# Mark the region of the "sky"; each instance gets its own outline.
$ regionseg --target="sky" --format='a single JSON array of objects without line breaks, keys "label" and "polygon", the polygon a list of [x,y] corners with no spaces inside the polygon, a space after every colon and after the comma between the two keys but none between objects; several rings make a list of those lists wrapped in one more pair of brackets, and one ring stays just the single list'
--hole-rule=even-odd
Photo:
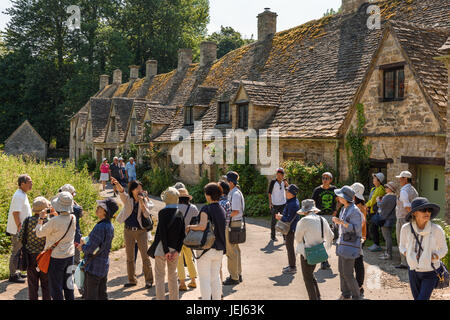
[{"label": "sky", "polygon": [[[277,25],[277,31],[285,30],[297,26],[314,19],[321,18],[326,11],[331,8],[337,10],[340,6],[342,0],[317,0],[313,1],[307,0],[210,0],[210,22],[208,25],[208,34],[219,31],[221,25],[232,27],[246,38],[250,38],[252,34],[257,38],[257,20],[256,16],[263,11],[267,7],[278,14]],[[4,30],[9,19],[8,16],[2,13],[5,9],[11,6],[11,0],[0,0],[0,30]]]}]

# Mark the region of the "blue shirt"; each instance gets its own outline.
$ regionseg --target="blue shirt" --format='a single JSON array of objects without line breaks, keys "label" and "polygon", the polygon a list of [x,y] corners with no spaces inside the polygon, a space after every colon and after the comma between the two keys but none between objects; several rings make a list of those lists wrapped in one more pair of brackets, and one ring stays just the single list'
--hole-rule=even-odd
[{"label": "blue shirt", "polygon": [[125,167],[126,171],[127,171],[128,177],[136,177],[136,166],[135,161],[132,165],[130,162],[128,162]]},{"label": "blue shirt", "polygon": [[73,214],[75,215],[76,219],[76,226],[74,242],[80,243],[81,238],[82,236],[80,227],[80,223],[79,223],[81,215],[82,215],[82,207],[78,205],[74,205],[73,208]]},{"label": "blue shirt", "polygon": [[220,206],[224,209],[225,213],[226,223],[228,225],[230,220],[232,211],[231,206],[231,204],[226,196],[222,196],[219,201]]},{"label": "blue shirt", "polygon": [[[103,277],[107,276],[109,269],[109,255],[111,248],[112,241],[114,236],[114,228],[111,222],[105,219],[96,224],[96,225],[89,235],[89,240],[86,244],[82,246],[83,251],[85,254],[85,261],[89,263],[85,267],[85,271],[91,274],[99,277]],[[100,253],[96,257],[89,259],[94,253],[97,248],[100,248]]]},{"label": "blue shirt", "polygon": [[286,205],[283,211],[283,216],[280,221],[286,222],[288,223],[292,221],[290,228],[291,231],[295,232],[297,223],[300,219],[300,215],[296,212],[300,210],[300,207],[299,200],[295,197],[288,200],[287,199]]}]

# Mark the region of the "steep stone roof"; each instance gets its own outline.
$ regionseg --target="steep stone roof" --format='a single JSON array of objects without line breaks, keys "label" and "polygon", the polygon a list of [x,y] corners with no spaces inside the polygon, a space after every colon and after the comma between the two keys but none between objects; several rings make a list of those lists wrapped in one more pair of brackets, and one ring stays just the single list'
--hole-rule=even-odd
[{"label": "steep stone roof", "polygon": [[450,37],[449,37],[446,42],[439,50],[439,51],[448,52],[450,51]]},{"label": "steep stone roof", "polygon": [[285,89],[284,88],[284,84],[268,83],[264,82],[248,81],[243,80],[241,81],[235,81],[235,83],[241,83],[250,100],[254,105],[263,106],[276,107],[280,106]]},{"label": "steep stone roof", "polygon": [[192,92],[189,98],[185,104],[185,106],[209,106],[211,101],[213,100],[216,95],[218,88],[216,87],[209,87],[199,86]]},{"label": "steep stone roof", "polygon": [[[194,103],[198,99],[199,87],[211,87],[218,88],[214,97],[208,97],[209,106],[202,118],[204,129],[226,128],[226,125],[217,125],[217,102],[233,96],[237,89],[236,81],[248,81],[265,83],[265,85],[247,84],[250,97],[263,105],[268,103],[277,107],[277,111],[266,124],[266,129],[280,129],[280,137],[313,138],[336,138],[360,87],[375,53],[381,41],[386,24],[389,20],[406,21],[412,23],[425,25],[429,28],[450,27],[450,20],[447,8],[448,0],[387,0],[376,3],[381,7],[382,23],[382,30],[369,30],[367,26],[367,2],[356,13],[328,16],[276,34],[270,38],[234,50],[212,64],[202,67],[198,64],[192,64],[181,71],[175,70],[165,74],[156,75],[147,81],[137,80],[131,84],[123,84],[117,91],[129,97],[138,96],[147,100],[155,100],[168,107],[182,107]],[[166,130],[155,141],[169,141],[174,130],[183,128],[183,112],[177,112]],[[434,90],[434,80],[418,71],[425,85]],[[269,88],[273,83],[278,84],[281,79],[284,83],[284,92],[280,95],[275,88]],[[103,97],[110,96],[111,86],[107,86],[100,95]],[[436,101],[442,102],[442,94],[435,93]],[[406,36],[409,31],[398,31]],[[441,47],[445,41],[441,41],[437,48]],[[439,93],[440,81],[437,89]]]},{"label": "steep stone roof", "polygon": [[92,128],[92,132],[93,142],[100,143],[104,142],[105,138],[106,130],[106,125],[108,122],[108,117],[109,117],[112,100],[107,98],[90,98],[90,105]]},{"label": "steep stone roof", "polygon": [[428,95],[438,107],[441,118],[446,119],[448,77],[447,73],[447,69],[443,62],[435,60],[434,57],[439,56],[439,48],[446,40],[450,33],[450,29],[426,28],[421,25],[408,23],[404,22],[392,21],[391,25],[402,47],[405,51],[410,61],[411,66],[415,72],[415,76],[419,80],[425,91]]}]

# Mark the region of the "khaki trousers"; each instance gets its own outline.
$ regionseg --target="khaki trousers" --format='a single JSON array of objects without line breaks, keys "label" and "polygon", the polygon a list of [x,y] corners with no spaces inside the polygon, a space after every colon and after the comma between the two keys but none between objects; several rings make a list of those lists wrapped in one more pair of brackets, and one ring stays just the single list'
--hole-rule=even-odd
[{"label": "khaki trousers", "polygon": [[[241,259],[241,252],[238,244],[231,244],[229,241],[229,230],[230,229],[226,228],[225,236],[226,244],[226,253],[228,264],[228,269],[230,276],[233,280],[239,280],[239,276],[242,274]],[[229,226],[236,227],[241,227],[241,221],[231,221]]]},{"label": "khaki trousers", "polygon": [[135,258],[135,243],[137,243],[138,249],[140,253],[142,259],[143,265],[144,276],[146,284],[153,284],[153,276],[151,264],[150,259],[147,253],[148,247],[148,240],[147,233],[145,229],[134,231],[124,228],[124,236],[126,253],[127,261],[127,267],[128,279],[129,283],[137,283],[136,273],[135,271],[136,267]]},{"label": "khaki trousers", "polygon": [[19,239],[17,234],[15,235],[11,235],[11,254],[9,262],[9,265],[10,277],[14,277],[19,271],[17,270],[18,266],[18,262],[19,258],[18,255],[19,249],[20,251],[22,247],[22,243]]},{"label": "khaki trousers", "polygon": [[193,260],[192,250],[183,245],[181,251],[179,255],[177,269],[178,274],[178,278],[181,280],[185,280],[186,278],[185,270],[184,265],[184,261],[185,261],[188,269],[190,280],[197,278],[197,274],[195,266]]},{"label": "khaki trousers", "polygon": [[[398,247],[400,243],[400,238],[401,230],[404,224],[408,223],[407,222],[405,218],[397,218],[396,227],[396,231],[397,243]],[[406,259],[406,257],[402,254],[400,252],[401,264],[405,266],[407,266],[408,265]]]},{"label": "khaki trousers", "polygon": [[156,289],[156,296],[157,300],[165,300],[165,268],[167,263],[168,275],[169,300],[179,300],[179,294],[178,279],[176,270],[178,265],[179,255],[175,260],[171,262],[167,261],[165,257],[159,256],[155,256],[155,275],[156,281],[155,285]]}]

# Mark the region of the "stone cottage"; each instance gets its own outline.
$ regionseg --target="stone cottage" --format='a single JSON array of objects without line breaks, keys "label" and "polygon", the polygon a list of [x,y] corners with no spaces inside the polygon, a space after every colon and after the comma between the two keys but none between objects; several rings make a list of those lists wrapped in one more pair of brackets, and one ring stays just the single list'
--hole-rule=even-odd
[{"label": "stone cottage", "polygon": [[45,160],[47,156],[47,143],[31,125],[27,119],[5,140],[4,152],[9,155],[19,155],[32,157],[38,160]]},{"label": "stone cottage", "polygon": [[[349,173],[345,143],[348,130],[356,125],[356,106],[362,104],[366,121],[364,133],[372,147],[371,172],[384,172],[391,181],[401,170],[410,170],[414,175],[414,182],[420,193],[443,206],[450,200],[450,192],[446,190],[445,174],[447,151],[448,71],[440,51],[450,34],[450,20],[447,0],[387,0],[376,2],[361,0],[342,0],[342,12],[306,23],[288,30],[277,32],[277,14],[267,9],[257,16],[258,26],[258,41],[230,52],[220,59],[216,59],[217,45],[210,42],[203,42],[200,49],[200,63],[192,63],[192,49],[179,49],[177,69],[165,74],[157,74],[157,61],[147,61],[145,77],[139,79],[138,66],[130,66],[130,81],[123,84],[121,70],[114,71],[112,84],[107,75],[100,76],[100,90],[71,120],[71,158],[76,160],[82,153],[90,153],[99,160],[104,156],[109,156],[132,143],[138,144],[141,155],[151,142],[169,151],[179,142],[172,138],[181,128],[193,133],[195,122],[202,121],[203,130],[252,129],[280,130],[279,160],[295,159],[307,162],[325,162],[339,172],[341,181],[348,179]],[[205,169],[213,177],[217,168],[201,163],[180,165],[180,178],[188,184],[196,183]],[[368,19],[378,18],[367,13],[370,5],[377,5],[380,10],[380,28],[369,27]]]}]

